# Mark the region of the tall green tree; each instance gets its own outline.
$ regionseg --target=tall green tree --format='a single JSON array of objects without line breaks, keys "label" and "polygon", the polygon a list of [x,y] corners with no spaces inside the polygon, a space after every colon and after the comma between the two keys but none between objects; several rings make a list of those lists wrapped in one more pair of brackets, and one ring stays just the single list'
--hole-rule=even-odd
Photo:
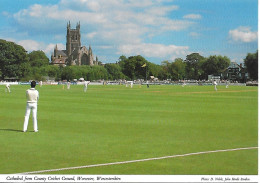
[{"label": "tall green tree", "polygon": [[[160,76],[160,75],[162,71],[163,70],[161,65],[153,64],[155,63],[148,62],[147,64],[147,68],[145,68],[142,70],[147,69],[147,77],[152,76],[156,77],[157,78],[161,79]],[[147,79],[149,79],[148,77]]]},{"label": "tall green tree", "polygon": [[203,73],[202,72],[201,66],[205,58],[198,53],[193,53],[191,54],[186,56],[186,61],[185,59],[186,66],[185,71],[186,69],[186,75],[187,79],[193,79],[197,80],[201,78]]},{"label": "tall green tree", "polygon": [[121,55],[119,58],[119,62],[123,62],[128,59],[127,58],[125,55]]},{"label": "tall green tree", "polygon": [[214,55],[215,56],[210,56],[207,58],[206,59],[204,63],[203,61],[201,68],[202,66],[203,74],[204,78],[202,79],[207,79],[208,77],[208,75],[220,75],[223,71],[227,69],[230,64],[230,59],[228,57],[219,55],[218,56]]},{"label": "tall green tree", "polygon": [[118,63],[122,70],[124,67],[125,62],[127,59],[127,57],[123,55],[121,55],[118,60],[119,62]]},{"label": "tall green tree", "polygon": [[94,65],[95,66],[91,66],[91,68],[92,76],[88,77],[88,80],[92,81],[94,80],[98,80],[102,79],[107,80],[108,78],[108,73],[106,69],[102,66]]},{"label": "tall green tree", "polygon": [[244,58],[244,63],[245,65],[250,78],[256,80],[258,79],[258,51],[257,49],[256,53],[248,53],[245,59]]},{"label": "tall green tree", "polygon": [[135,74],[136,64],[136,60],[132,58],[128,57],[130,58],[126,60],[122,63],[124,64],[120,64],[123,66],[122,70],[125,75],[130,79],[132,80],[135,79]]},{"label": "tall green tree", "polygon": [[[131,56],[129,57],[125,60],[119,62],[120,66],[122,67],[122,71],[128,78],[132,80],[139,79],[144,79],[146,78],[146,74],[147,68],[141,66],[145,65],[144,64],[148,65],[148,61],[143,57],[139,55],[137,56]],[[149,65],[148,68],[149,70]]]},{"label": "tall green tree", "polygon": [[171,63],[167,60],[163,61],[161,63],[161,71],[159,73],[159,79],[163,80],[170,79],[171,79],[171,75],[170,71],[171,67]]},{"label": "tall green tree", "polygon": [[174,62],[171,65],[171,75],[172,80],[181,80],[185,78],[185,69],[186,65],[184,61],[182,61],[184,60],[180,58],[176,58]]},{"label": "tall green tree", "polygon": [[32,67],[39,67],[49,65],[49,59],[43,51],[37,50],[39,51],[32,51],[32,52],[28,54],[29,58],[29,61]]},{"label": "tall green tree", "polygon": [[116,64],[112,63],[114,64],[105,64],[105,66],[104,66],[108,73],[108,78],[111,80],[121,79],[125,79],[125,75],[122,73],[121,68],[119,65],[120,64]]},{"label": "tall green tree", "polygon": [[164,61],[161,64],[161,66],[162,70],[160,74],[159,79],[167,79],[176,80],[180,80],[185,78],[185,69],[186,63],[180,58],[176,58],[174,62]]},{"label": "tall green tree", "polygon": [[22,46],[15,44],[15,43],[0,39],[0,68],[1,78],[3,79],[6,77],[22,77],[24,74],[22,68],[24,67],[24,63],[28,62],[28,57],[26,51]]},{"label": "tall green tree", "polygon": [[[135,60],[136,65],[135,66],[135,78],[133,79],[146,79],[147,76],[147,78],[151,75],[153,75],[152,71],[152,67],[153,67],[152,63],[148,62],[145,58],[140,55],[138,55],[130,58],[131,60]],[[147,66],[144,66],[145,65]]]}]

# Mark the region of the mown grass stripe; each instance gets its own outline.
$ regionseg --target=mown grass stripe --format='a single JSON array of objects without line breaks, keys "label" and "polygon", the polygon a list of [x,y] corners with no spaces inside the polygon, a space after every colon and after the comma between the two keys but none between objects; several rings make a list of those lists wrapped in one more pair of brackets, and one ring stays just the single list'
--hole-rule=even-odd
[{"label": "mown grass stripe", "polygon": [[135,160],[124,161],[118,162],[106,163],[98,164],[88,165],[73,167],[62,168],[56,169],[42,170],[29,172],[19,173],[17,174],[33,174],[42,173],[59,171],[77,169],[88,168],[95,167],[106,166],[122,164],[126,164],[140,162],[158,160],[172,158],[190,156],[194,155],[207,154],[221,152],[226,152],[244,150],[256,149],[259,147],[244,147],[246,148],[242,148],[228,149],[222,150],[206,151],[202,152],[188,153],[184,154],[167,156],[151,158]]}]

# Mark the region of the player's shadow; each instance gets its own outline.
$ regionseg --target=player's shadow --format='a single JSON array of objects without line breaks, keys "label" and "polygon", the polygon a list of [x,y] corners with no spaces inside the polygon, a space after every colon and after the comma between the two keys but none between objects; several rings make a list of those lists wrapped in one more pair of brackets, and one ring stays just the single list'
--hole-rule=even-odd
[{"label": "player's shadow", "polygon": [[9,129],[0,129],[0,131],[5,131],[18,132],[23,132],[23,130]]}]

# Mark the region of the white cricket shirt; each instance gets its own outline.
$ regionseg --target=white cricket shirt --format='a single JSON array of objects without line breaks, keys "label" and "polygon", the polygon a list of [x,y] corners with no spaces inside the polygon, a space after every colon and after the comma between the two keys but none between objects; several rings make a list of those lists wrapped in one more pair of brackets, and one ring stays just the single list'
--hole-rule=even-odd
[{"label": "white cricket shirt", "polygon": [[39,93],[35,88],[31,88],[26,91],[27,103],[37,103],[37,102],[39,98]]}]

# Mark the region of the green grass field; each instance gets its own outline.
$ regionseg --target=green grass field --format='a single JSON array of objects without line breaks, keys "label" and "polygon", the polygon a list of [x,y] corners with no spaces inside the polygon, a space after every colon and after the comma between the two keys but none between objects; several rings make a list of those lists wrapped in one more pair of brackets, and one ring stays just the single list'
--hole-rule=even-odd
[{"label": "green grass field", "polygon": [[[117,162],[175,155],[199,152],[258,146],[258,87],[231,86],[227,89],[223,86],[219,86],[216,93],[213,86],[153,86],[140,88],[136,85],[132,88],[127,88],[123,85],[119,86],[112,85],[100,86],[89,85],[87,93],[83,93],[83,86],[76,86],[72,85],[70,90],[62,89],[62,85],[36,87],[40,94],[40,99],[38,103],[38,133],[33,132],[32,118],[29,122],[28,132],[22,133],[26,103],[25,92],[30,86],[11,86],[11,93],[5,93],[4,85],[0,85],[0,137],[1,141],[0,154],[0,173],[4,174],[28,172],[42,170]],[[48,172],[45,174],[98,174],[135,175],[139,174],[146,175],[229,175],[256,175],[258,171],[258,149],[212,153],[117,165]]]}]

